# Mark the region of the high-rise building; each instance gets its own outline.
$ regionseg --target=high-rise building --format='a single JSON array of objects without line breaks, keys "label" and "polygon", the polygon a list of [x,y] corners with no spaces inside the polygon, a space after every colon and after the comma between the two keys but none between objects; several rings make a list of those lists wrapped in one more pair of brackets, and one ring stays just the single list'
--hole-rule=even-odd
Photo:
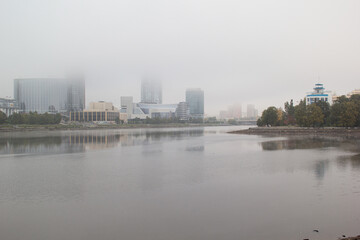
[{"label": "high-rise building", "polygon": [[147,79],[143,79],[141,83],[141,103],[156,104],[161,104],[162,102],[162,86],[161,81],[157,80]]},{"label": "high-rise building", "polygon": [[182,121],[186,121],[189,120],[190,113],[188,105],[186,102],[180,102],[177,106],[176,111],[175,113],[177,118]]},{"label": "high-rise building", "polygon": [[36,78],[30,78],[26,79],[14,79],[14,95],[15,99],[18,103],[20,111],[25,112],[36,112],[40,113],[51,112],[57,112],[64,113],[72,111],[82,111],[85,107],[85,82],[83,78],[73,79]]},{"label": "high-rise building", "polygon": [[131,115],[133,114],[133,97],[131,96],[121,96],[121,111],[122,113],[126,113],[128,119],[131,119]]},{"label": "high-rise building", "polygon": [[85,107],[85,80],[81,75],[80,77],[67,79],[68,90],[67,93],[67,111],[80,111],[84,109]]},{"label": "high-rise building", "polygon": [[199,88],[196,88],[192,89],[187,89],[186,92],[186,103],[188,104],[189,108],[190,116],[193,118],[203,118],[204,116],[204,91]]},{"label": "high-rise building", "polygon": [[247,107],[247,118],[256,118],[258,114],[257,110],[256,110],[254,105],[252,104],[248,104]]}]

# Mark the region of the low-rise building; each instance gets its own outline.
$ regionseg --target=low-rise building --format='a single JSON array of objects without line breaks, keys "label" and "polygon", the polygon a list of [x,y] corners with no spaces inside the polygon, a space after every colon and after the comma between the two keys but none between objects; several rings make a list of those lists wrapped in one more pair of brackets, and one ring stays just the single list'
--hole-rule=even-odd
[{"label": "low-rise building", "polygon": [[1,98],[0,99],[0,111],[4,112],[5,113],[7,117],[15,113],[19,112],[19,107],[16,100],[15,99]]},{"label": "low-rise building", "polygon": [[113,123],[117,120],[115,119],[120,119],[120,113],[117,108],[114,107],[112,103],[108,102],[101,101],[97,102],[92,102],[89,104],[89,108],[83,111],[78,111],[70,112],[69,116],[69,120],[71,121],[88,122],[108,122]]},{"label": "low-rise building", "polygon": [[306,97],[306,104],[308,105],[321,101],[327,102],[330,104],[332,104],[332,99],[331,95],[329,91],[325,91],[325,89],[323,86],[323,84],[317,83],[319,84],[315,84],[314,91],[307,94]]}]

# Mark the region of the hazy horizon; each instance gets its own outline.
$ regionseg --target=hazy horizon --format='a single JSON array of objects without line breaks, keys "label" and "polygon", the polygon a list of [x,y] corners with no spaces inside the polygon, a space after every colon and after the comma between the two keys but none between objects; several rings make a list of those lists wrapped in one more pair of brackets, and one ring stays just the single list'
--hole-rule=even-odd
[{"label": "hazy horizon", "polygon": [[359,87],[360,73],[360,2],[355,0],[341,1],[287,1],[283,0],[225,1],[197,0],[174,1],[156,0],[152,1],[108,0],[102,1],[58,0],[48,1],[34,0],[4,1],[0,3],[0,27],[1,31],[0,58],[0,97],[13,96],[13,78],[63,77],[70,72],[82,72],[86,79],[86,102],[103,100],[113,102],[115,106],[120,106],[120,96],[133,96],[135,101],[140,101],[140,87],[142,78],[149,76],[161,80],[163,88],[163,103],[176,103],[185,100],[185,89],[190,88],[201,88],[205,94],[205,114],[217,116],[220,110],[226,110],[230,105],[241,103],[245,113],[247,104],[254,104],[260,113],[266,107],[271,105],[282,107],[285,101],[302,99],[317,82],[323,83],[325,88],[338,94],[345,94]]}]

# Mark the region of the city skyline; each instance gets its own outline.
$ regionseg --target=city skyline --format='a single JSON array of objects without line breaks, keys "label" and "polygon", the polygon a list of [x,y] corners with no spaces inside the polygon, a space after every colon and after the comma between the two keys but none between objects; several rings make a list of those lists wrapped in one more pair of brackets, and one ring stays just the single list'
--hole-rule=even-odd
[{"label": "city skyline", "polygon": [[108,0],[83,4],[67,0],[45,2],[35,1],[30,4],[25,4],[21,1],[8,1],[2,4],[0,10],[2,37],[0,64],[0,97],[13,96],[12,81],[17,78],[42,77],[60,77],[69,71],[81,72],[85,75],[87,91],[86,102],[104,100],[119,105],[121,96],[132,95],[135,101],[140,101],[139,84],[144,77],[153,76],[162,80],[163,90],[163,102],[176,102],[184,97],[185,88],[200,87],[205,91],[205,113],[216,116],[219,111],[234,103],[253,104],[259,109],[259,113],[270,104],[279,107],[292,98],[295,102],[303,98],[315,83],[323,83],[327,89],[339,95],[347,93],[359,87],[360,71],[358,67],[360,60],[360,22],[357,10],[360,6],[360,2],[355,0],[336,2],[322,0],[307,2],[290,2],[282,0],[268,1],[263,0],[249,1],[195,1],[167,2],[155,0],[150,3],[124,0],[119,3]]}]

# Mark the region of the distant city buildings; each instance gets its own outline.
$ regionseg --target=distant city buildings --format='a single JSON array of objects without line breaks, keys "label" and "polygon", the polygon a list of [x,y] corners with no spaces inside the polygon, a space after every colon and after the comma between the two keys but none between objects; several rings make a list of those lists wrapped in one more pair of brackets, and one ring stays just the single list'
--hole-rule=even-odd
[{"label": "distant city buildings", "polygon": [[154,104],[161,104],[162,102],[162,86],[161,81],[157,80],[147,79],[143,79],[141,83],[141,103]]},{"label": "distant city buildings", "polygon": [[258,116],[258,112],[256,108],[255,110],[255,105],[251,104],[249,104],[248,103],[246,111],[247,110],[245,114],[243,114],[242,109],[242,105],[240,104],[236,104],[229,106],[227,110],[220,111],[219,115],[219,119],[222,120],[256,120]]},{"label": "distant city buildings", "polygon": [[247,118],[257,118],[258,114],[258,112],[255,108],[255,105],[253,104],[248,104],[247,107]]},{"label": "distant city buildings", "polygon": [[194,88],[190,89],[187,89],[186,92],[186,102],[188,105],[191,119],[192,118],[199,118],[203,119],[204,117],[204,91],[199,88]]},{"label": "distant city buildings", "polygon": [[[87,109],[85,109],[85,82],[83,78],[24,78],[22,79],[14,79],[14,93],[15,99],[0,99],[0,110],[9,115],[15,112],[30,113],[28,112],[47,113],[61,113],[68,117],[69,121],[90,122],[112,122],[116,121],[125,122],[129,120],[143,120],[148,118],[171,119],[183,121],[203,121],[204,117],[204,91],[199,88],[187,89],[185,93],[185,101],[182,101],[177,104],[162,104],[162,88],[161,81],[145,79],[141,82],[141,101],[135,104],[132,96],[121,96],[121,109],[115,108],[112,103],[103,101],[95,102],[90,102]],[[241,105],[230,109],[232,115],[241,116]]]},{"label": "distant city buildings", "polygon": [[[349,98],[353,95],[360,94],[360,89],[356,89],[350,92],[351,93],[346,94],[346,97]],[[340,96],[341,95],[334,95],[332,96],[332,100],[333,102],[337,101]]]},{"label": "distant city buildings", "polygon": [[177,105],[176,112],[176,117],[181,121],[188,121],[190,116],[190,112],[188,104],[185,102],[181,102]]},{"label": "distant city buildings", "polygon": [[150,118],[174,118],[177,106],[177,104],[152,104],[140,103],[135,104],[140,108],[142,112]]},{"label": "distant city buildings", "polygon": [[83,111],[71,111],[69,114],[69,121],[90,122],[115,122],[118,117],[120,120],[120,113],[118,109],[114,107],[112,103],[108,102],[100,101],[98,102],[92,102],[89,104],[89,108]]},{"label": "distant city buildings", "polygon": [[306,97],[306,103],[307,105],[321,101],[327,102],[330,104],[332,104],[332,98],[329,91],[325,91],[325,89],[323,86],[323,84],[317,83],[319,84],[315,84],[314,91],[307,94]]},{"label": "distant city buildings", "polygon": [[5,113],[7,117],[13,114],[13,113],[17,113],[19,110],[18,104],[17,103],[15,99],[1,98],[0,99],[0,111],[1,111]]},{"label": "distant city buildings", "polygon": [[133,97],[131,96],[122,96],[121,99],[121,113],[125,113],[127,114],[126,118],[129,119],[133,118],[132,117],[133,112],[134,114]]},{"label": "distant city buildings", "polygon": [[85,82],[83,78],[71,79],[36,78],[28,78],[24,79],[14,79],[14,96],[21,112],[33,112],[44,113],[48,112],[59,113],[66,113],[72,111],[82,111],[85,107]]}]

